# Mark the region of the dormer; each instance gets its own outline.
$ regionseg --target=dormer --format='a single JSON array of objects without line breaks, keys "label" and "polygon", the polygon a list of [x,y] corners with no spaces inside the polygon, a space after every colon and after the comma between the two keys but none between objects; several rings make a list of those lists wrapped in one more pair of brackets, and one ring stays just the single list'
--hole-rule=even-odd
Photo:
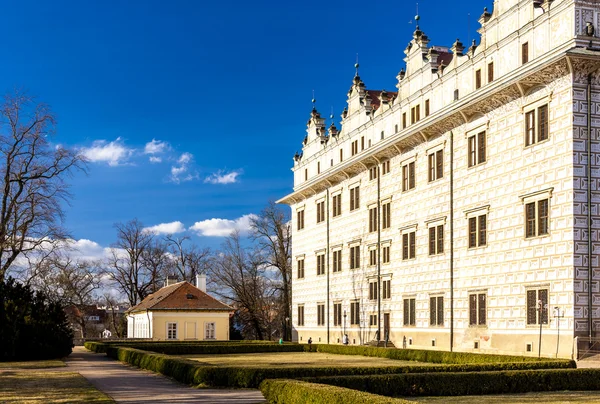
[{"label": "dormer", "polygon": [[307,123],[307,133],[303,143],[303,154],[309,157],[316,153],[320,149],[320,145],[326,143],[327,139],[325,120],[316,109],[313,105],[310,117]]},{"label": "dormer", "polygon": [[365,106],[365,98],[367,94],[366,87],[364,83],[358,75],[355,75],[353,79],[353,83],[348,93],[347,105],[348,104],[346,116],[350,116],[359,111]]},{"label": "dormer", "polygon": [[413,40],[410,42],[405,51],[406,72],[408,76],[420,70],[426,62],[429,51],[427,47],[430,39],[420,30],[418,24],[413,34]]}]

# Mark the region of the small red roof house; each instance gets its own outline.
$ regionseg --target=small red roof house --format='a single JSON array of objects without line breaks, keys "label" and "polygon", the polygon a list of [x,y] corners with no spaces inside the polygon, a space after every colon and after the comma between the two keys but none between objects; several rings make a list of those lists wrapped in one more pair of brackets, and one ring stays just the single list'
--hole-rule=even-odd
[{"label": "small red roof house", "polygon": [[128,325],[128,338],[148,338],[154,340],[229,340],[229,317],[233,314],[234,309],[210,296],[205,291],[206,278],[202,275],[197,278],[198,288],[186,281],[170,284],[167,280],[167,286],[148,296],[141,302],[126,312]]}]

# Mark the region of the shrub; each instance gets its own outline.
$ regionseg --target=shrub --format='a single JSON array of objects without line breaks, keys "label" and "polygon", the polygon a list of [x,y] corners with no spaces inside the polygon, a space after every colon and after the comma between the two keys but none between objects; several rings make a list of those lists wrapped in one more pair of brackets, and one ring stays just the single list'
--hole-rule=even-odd
[{"label": "shrub", "polygon": [[288,404],[302,403],[311,404],[361,404],[365,403],[378,404],[407,404],[412,402],[405,400],[386,397],[344,388],[337,387],[286,379],[266,379],[260,385],[261,391],[269,403]]}]

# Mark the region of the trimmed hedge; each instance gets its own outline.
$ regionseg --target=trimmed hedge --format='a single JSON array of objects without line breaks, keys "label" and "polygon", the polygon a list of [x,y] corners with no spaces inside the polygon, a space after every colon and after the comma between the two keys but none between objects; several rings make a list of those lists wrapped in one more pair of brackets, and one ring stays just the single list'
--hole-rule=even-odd
[{"label": "trimmed hedge", "polygon": [[161,341],[153,342],[108,343],[88,341],[83,344],[87,349],[99,353],[106,353],[109,346],[119,346],[172,355],[212,354],[247,353],[278,352],[302,352],[304,348],[300,345],[296,344],[252,343],[245,344],[243,343],[206,343],[198,342],[192,343],[186,342],[182,343],[176,342],[163,342]]},{"label": "trimmed hedge", "polygon": [[303,378],[304,381],[354,389],[374,394],[396,397],[401,396],[449,396],[472,395],[505,394],[532,392],[569,390],[573,391],[600,390],[600,369],[548,369],[542,370],[507,371],[475,372],[433,373],[382,375],[356,376],[337,376],[310,378]]},{"label": "trimmed hedge", "polygon": [[411,401],[381,396],[349,389],[288,379],[267,379],[260,384],[261,391],[269,403],[286,404],[306,403],[307,404],[361,404],[365,403],[378,404],[403,404],[414,403]]}]

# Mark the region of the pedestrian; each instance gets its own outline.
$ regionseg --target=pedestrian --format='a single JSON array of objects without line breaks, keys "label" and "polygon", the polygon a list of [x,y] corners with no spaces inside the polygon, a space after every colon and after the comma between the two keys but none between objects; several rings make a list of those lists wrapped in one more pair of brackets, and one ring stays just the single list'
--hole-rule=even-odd
[{"label": "pedestrian", "polygon": [[312,352],[312,339],[313,338],[309,337],[308,342],[309,348],[309,352]]},{"label": "pedestrian", "polygon": [[344,334],[343,339],[343,343],[344,345],[348,345],[349,341],[348,335],[346,334]]}]

